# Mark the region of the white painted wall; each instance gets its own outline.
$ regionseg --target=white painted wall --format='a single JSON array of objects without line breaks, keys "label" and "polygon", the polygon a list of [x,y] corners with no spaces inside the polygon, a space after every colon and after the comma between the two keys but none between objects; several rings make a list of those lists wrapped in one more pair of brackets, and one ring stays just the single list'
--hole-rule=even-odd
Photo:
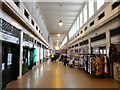
[{"label": "white painted wall", "polygon": [[[93,32],[97,30],[97,32],[102,33],[104,30],[104,32],[108,30],[109,29],[111,29],[119,25],[117,24],[119,23],[118,20],[120,19],[116,19],[109,22],[106,21],[108,21],[113,18],[114,18],[115,15],[116,17],[119,12],[119,10],[120,6],[119,6],[113,10],[111,9],[111,5],[115,2],[112,2],[117,0],[110,0],[112,1],[108,3],[102,7],[103,8],[99,10],[94,14],[96,15],[94,15],[89,19],[87,23],[82,26],[84,27],[81,27],[79,31],[72,37],[75,37],[79,32],[79,36],[76,38],[75,39],[71,38],[69,41],[69,45],[73,43],[77,43],[77,39],[83,38],[81,37],[84,35],[86,35],[92,37],[90,35],[92,34],[87,35],[88,33]],[[105,17],[104,17],[100,20],[98,20],[98,16],[103,12],[105,12]],[[91,24],[89,23],[93,21],[93,19],[95,24],[91,27],[90,26],[89,24]],[[101,27],[101,25],[103,25],[105,26],[104,27],[102,26],[104,28],[99,29],[99,25]],[[88,29],[85,31],[84,32],[84,28],[87,26]],[[105,25],[104,24],[105,22],[109,23],[109,24]],[[80,31],[83,31],[83,33],[81,36]],[[111,24],[112,25],[108,25],[110,24]]]},{"label": "white painted wall", "polygon": [[[34,19],[35,16],[36,17],[36,14],[37,13],[35,13],[32,12],[32,14],[34,14],[34,16],[32,15],[31,16],[31,12],[29,12],[28,6],[27,8],[24,2],[20,2],[20,8],[17,7],[13,1],[7,2],[3,1],[5,4],[9,6],[10,9],[11,7],[11,11],[12,9],[14,13],[15,11],[16,15],[17,15],[30,27],[32,31],[36,33],[38,36],[39,34],[39,37],[43,40],[44,40],[45,43],[48,44],[46,41],[48,40],[48,33],[46,28],[42,26],[44,25],[40,23],[42,22],[40,21],[39,20],[41,19],[38,19],[39,18],[39,14],[38,16],[37,14],[38,18],[37,16],[37,19]],[[42,33],[47,37],[43,38],[40,33],[36,30],[36,24],[40,30],[43,30],[41,31],[45,33]],[[24,9],[26,9],[29,14],[29,19],[26,18],[24,14]],[[33,19],[35,22],[36,20],[35,24],[35,25],[34,27],[31,23],[31,19]],[[35,11],[36,11],[36,7],[34,10],[31,11]],[[29,8],[31,7],[32,8],[29,4],[30,7]],[[28,3],[27,1],[26,3]]]}]

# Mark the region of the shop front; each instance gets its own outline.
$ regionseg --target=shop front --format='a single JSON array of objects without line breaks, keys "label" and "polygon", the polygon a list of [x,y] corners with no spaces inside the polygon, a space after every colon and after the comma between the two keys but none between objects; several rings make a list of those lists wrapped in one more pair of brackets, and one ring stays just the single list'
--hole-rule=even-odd
[{"label": "shop front", "polygon": [[100,46],[92,47],[92,54],[105,55],[107,54],[106,46],[104,45]]},{"label": "shop front", "polygon": [[1,28],[0,35],[0,41],[2,45],[1,44],[2,48],[2,63],[1,67],[2,73],[2,88],[7,87],[5,86],[11,82],[11,81],[16,80],[17,80],[17,78],[19,74],[19,59],[20,55],[19,57],[20,53],[20,30],[13,26],[9,23],[2,19],[1,18],[2,22],[2,28],[0,27]]},{"label": "shop front", "polygon": [[89,45],[88,40],[89,39],[85,40],[79,43],[80,46],[79,51],[79,58],[80,68],[86,70],[84,71],[88,72],[88,59],[89,49]]},{"label": "shop front", "polygon": [[91,46],[92,48],[91,49],[92,55],[89,62],[90,64],[90,74],[95,76],[107,78],[110,78],[110,61],[107,55],[106,42],[106,38],[108,38],[106,35],[106,33],[102,33],[104,34],[101,34],[92,38],[91,39],[91,43],[92,41]]},{"label": "shop front", "polygon": [[[101,34],[91,38],[90,39],[91,42],[88,44],[88,40],[86,40],[86,44],[89,45],[85,48],[81,46],[79,50],[80,54],[80,68],[83,69],[91,76],[103,78],[109,78],[110,76],[110,63],[108,58],[106,54],[107,54],[106,45],[106,36],[104,32],[103,34]],[[82,45],[85,43],[81,42],[80,45]]]},{"label": "shop front", "polygon": [[28,73],[28,70],[32,69],[32,67],[36,65],[36,48],[34,48],[33,41],[33,39],[28,36],[28,35],[24,33],[23,38],[24,39],[23,44],[23,55],[22,68],[22,75],[24,75],[27,71]]},{"label": "shop front", "polygon": [[111,64],[111,75],[115,80],[119,80],[120,78],[120,27],[117,27],[117,28],[110,30],[110,35],[111,43],[109,51],[110,60]]},{"label": "shop front", "polygon": [[110,61],[107,56],[107,54],[106,45],[104,44],[105,45],[101,45],[94,47],[92,47],[92,57],[90,58],[91,60],[90,61],[91,65],[91,69],[90,73],[93,75],[99,76],[102,77],[110,78]]},{"label": "shop front", "polygon": [[80,68],[86,70],[84,71],[88,72],[88,59],[89,49],[87,45],[83,45],[85,46],[81,46],[81,48],[79,48],[79,57],[80,61],[79,59],[80,67]]}]

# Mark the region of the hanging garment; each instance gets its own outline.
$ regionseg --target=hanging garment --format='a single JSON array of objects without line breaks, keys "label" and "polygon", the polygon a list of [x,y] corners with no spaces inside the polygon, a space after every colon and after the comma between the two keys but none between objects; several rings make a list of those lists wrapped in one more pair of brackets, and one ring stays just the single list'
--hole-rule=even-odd
[{"label": "hanging garment", "polygon": [[107,58],[108,57],[104,56],[104,73],[107,74],[108,73],[107,68]]}]

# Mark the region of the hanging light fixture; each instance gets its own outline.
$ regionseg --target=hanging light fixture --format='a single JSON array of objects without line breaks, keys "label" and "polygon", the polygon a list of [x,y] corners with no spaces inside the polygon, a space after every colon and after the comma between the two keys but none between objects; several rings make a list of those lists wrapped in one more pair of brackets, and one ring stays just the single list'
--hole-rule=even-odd
[{"label": "hanging light fixture", "polygon": [[60,19],[60,22],[57,24],[61,27],[63,24],[63,23]]},{"label": "hanging light fixture", "polygon": [[59,46],[55,46],[55,49],[58,50],[60,49]]},{"label": "hanging light fixture", "polygon": [[60,37],[60,34],[57,34],[58,37]]},{"label": "hanging light fixture", "polygon": [[34,37],[33,34],[29,34],[29,36],[33,38]]}]

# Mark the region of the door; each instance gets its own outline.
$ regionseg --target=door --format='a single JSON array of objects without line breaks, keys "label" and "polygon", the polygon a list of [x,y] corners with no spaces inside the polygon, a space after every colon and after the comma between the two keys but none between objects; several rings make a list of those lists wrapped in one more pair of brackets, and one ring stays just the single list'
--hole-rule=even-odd
[{"label": "door", "polygon": [[29,69],[33,69],[32,68],[34,64],[34,49],[32,47],[31,50],[30,48],[28,52],[29,64],[28,62],[29,65]]},{"label": "door", "polygon": [[12,81],[17,79],[19,72],[19,45],[14,44],[5,42],[2,42],[2,68],[3,66],[2,71],[2,86],[3,88],[9,83]]},{"label": "door", "polygon": [[4,43],[2,43],[2,88],[3,88],[7,85],[6,78],[6,68],[7,64],[6,66],[7,62],[7,45]]},{"label": "door", "polygon": [[33,57],[34,61],[33,62],[35,66],[36,64],[36,49],[33,50],[34,54],[33,56],[35,57]]},{"label": "door", "polygon": [[28,61],[29,63],[28,54],[28,48],[27,47],[23,47],[23,55],[22,68],[22,75],[24,75],[28,70],[29,64]]}]

